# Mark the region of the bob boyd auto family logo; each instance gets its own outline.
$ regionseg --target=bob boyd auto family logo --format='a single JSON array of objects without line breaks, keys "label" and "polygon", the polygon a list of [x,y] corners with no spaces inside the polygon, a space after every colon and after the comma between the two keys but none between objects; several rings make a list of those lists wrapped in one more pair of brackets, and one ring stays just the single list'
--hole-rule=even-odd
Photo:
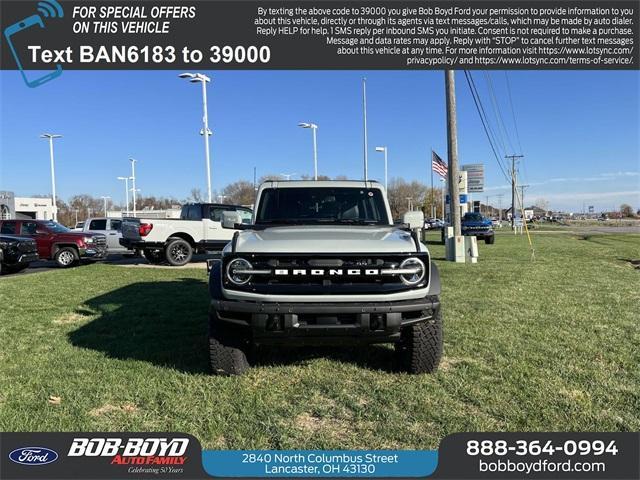
[{"label": "bob boyd auto family logo", "polygon": [[149,466],[177,466],[184,465],[188,458],[186,454],[190,439],[186,438],[129,438],[125,440],[116,437],[112,438],[74,438],[67,454],[68,457],[111,457],[110,465]]}]

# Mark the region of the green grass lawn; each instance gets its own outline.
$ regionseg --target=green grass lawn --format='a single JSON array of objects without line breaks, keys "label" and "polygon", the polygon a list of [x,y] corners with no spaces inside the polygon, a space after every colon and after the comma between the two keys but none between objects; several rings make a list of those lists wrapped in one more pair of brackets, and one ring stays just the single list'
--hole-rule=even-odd
[{"label": "green grass lawn", "polygon": [[208,297],[204,270],[133,268],[101,264],[0,279],[0,431],[72,431],[76,430],[183,431],[197,436],[206,448],[436,448],[442,436],[459,431],[548,430],[617,431],[640,430],[640,272],[626,260],[640,258],[640,235],[594,235],[584,240],[572,235],[533,235],[536,262],[531,262],[526,237],[500,233],[494,245],[480,244],[480,261],[476,266],[444,263],[441,245],[429,246],[441,270],[445,327],[445,355],[439,371],[433,375],[412,376],[391,371],[392,350],[384,345],[358,349],[304,349],[267,351],[259,365],[243,377],[223,378],[208,375],[206,343]]}]

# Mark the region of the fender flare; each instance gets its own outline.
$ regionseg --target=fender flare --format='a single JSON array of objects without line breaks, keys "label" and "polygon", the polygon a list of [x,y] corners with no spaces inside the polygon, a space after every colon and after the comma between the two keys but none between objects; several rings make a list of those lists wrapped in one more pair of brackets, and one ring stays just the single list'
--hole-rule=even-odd
[{"label": "fender flare", "polygon": [[430,295],[439,296],[441,293],[441,284],[440,279],[439,270],[434,262],[430,262],[430,276],[429,289],[427,294]]},{"label": "fender flare", "polygon": [[209,291],[211,299],[218,300],[223,300],[224,298],[222,292],[222,260],[214,260],[212,264],[211,269],[209,275]]}]

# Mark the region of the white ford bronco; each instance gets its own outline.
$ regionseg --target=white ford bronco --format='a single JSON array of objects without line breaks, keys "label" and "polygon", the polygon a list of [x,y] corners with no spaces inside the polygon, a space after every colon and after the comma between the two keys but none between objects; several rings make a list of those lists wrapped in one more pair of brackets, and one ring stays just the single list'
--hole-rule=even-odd
[{"label": "white ford bronco", "polygon": [[433,372],[438,366],[442,352],[442,318],[440,310],[440,282],[437,268],[431,261],[427,248],[420,242],[417,229],[423,226],[422,212],[408,212],[402,225],[394,225],[383,185],[372,181],[269,181],[259,187],[251,224],[243,225],[237,212],[224,212],[223,227],[239,229],[222,252],[221,260],[210,260],[210,361],[213,372],[219,374],[240,374],[250,367],[255,346],[345,345],[375,343],[394,343],[399,367],[411,373]]}]

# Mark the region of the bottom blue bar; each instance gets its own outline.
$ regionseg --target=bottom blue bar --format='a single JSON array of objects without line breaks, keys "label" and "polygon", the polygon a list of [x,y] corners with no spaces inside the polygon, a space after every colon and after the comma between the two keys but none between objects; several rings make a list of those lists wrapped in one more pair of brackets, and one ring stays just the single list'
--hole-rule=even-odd
[{"label": "bottom blue bar", "polygon": [[202,455],[203,467],[208,474],[215,477],[371,477],[427,477],[435,471],[438,461],[438,452],[434,450],[421,451],[405,450],[333,450],[329,451],[317,450],[257,450],[223,451],[205,450]]}]

